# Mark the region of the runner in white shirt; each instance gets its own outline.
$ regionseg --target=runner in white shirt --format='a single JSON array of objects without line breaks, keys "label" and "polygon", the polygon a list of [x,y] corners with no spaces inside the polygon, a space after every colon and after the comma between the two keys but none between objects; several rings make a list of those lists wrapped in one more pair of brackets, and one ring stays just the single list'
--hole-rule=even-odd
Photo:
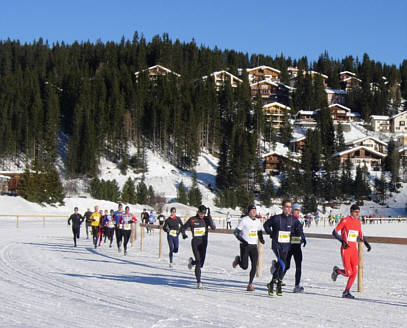
[{"label": "runner in white shirt", "polygon": [[127,255],[127,245],[130,238],[131,232],[131,224],[135,224],[137,221],[136,217],[131,213],[130,212],[129,206],[125,206],[125,213],[121,215],[121,217],[119,221],[119,227],[124,238],[124,244],[123,242],[124,250],[124,255]]},{"label": "runner in white shirt", "polygon": [[254,287],[252,284],[256,271],[256,267],[258,258],[258,248],[257,250],[258,239],[264,245],[264,241],[262,231],[262,225],[260,220],[256,216],[256,208],[253,204],[248,207],[248,214],[241,219],[239,223],[234,232],[234,234],[240,242],[240,256],[236,256],[232,264],[233,268],[236,268],[238,264],[245,271],[248,267],[248,259],[250,256],[251,265],[251,269],[249,278],[249,282],[247,288],[248,291],[255,291]]}]

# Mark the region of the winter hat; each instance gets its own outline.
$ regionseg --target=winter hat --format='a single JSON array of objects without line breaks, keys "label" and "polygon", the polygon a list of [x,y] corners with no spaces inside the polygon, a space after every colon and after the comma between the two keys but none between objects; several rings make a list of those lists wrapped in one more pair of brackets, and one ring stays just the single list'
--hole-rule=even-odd
[{"label": "winter hat", "polygon": [[357,211],[360,211],[360,207],[356,204],[353,204],[350,209],[351,212],[359,210]]},{"label": "winter hat", "polygon": [[252,204],[248,206],[248,208],[247,212],[249,212],[253,209],[256,209],[256,206],[253,204]]},{"label": "winter hat", "polygon": [[292,207],[292,211],[296,210],[300,210],[301,212],[301,207],[298,203],[294,203]]},{"label": "winter hat", "polygon": [[204,205],[200,205],[198,208],[198,212],[201,213],[206,213],[206,207]]}]

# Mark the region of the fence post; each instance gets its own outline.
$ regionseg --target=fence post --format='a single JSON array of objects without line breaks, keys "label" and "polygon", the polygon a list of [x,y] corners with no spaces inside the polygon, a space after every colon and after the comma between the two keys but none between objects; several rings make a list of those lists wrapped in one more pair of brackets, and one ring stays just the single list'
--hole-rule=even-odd
[{"label": "fence post", "polygon": [[141,227],[140,225],[140,251],[143,252],[143,245],[144,231],[144,227]]},{"label": "fence post", "polygon": [[43,218],[43,228],[45,228],[45,215]]},{"label": "fence post", "polygon": [[16,228],[19,228],[19,216],[17,216],[16,219]]},{"label": "fence post", "polygon": [[135,223],[134,223],[132,224],[131,225],[131,230],[130,241],[131,247],[133,247],[134,237],[134,232],[136,228],[135,227]]},{"label": "fence post", "polygon": [[263,245],[259,240],[258,243],[258,259],[256,269],[256,277],[262,277],[262,267],[263,249]]},{"label": "fence post", "polygon": [[358,274],[358,292],[363,292],[363,244],[362,242],[358,242],[358,253],[359,257]]},{"label": "fence post", "polygon": [[162,259],[163,252],[162,249],[162,228],[160,225],[159,230],[159,259]]}]

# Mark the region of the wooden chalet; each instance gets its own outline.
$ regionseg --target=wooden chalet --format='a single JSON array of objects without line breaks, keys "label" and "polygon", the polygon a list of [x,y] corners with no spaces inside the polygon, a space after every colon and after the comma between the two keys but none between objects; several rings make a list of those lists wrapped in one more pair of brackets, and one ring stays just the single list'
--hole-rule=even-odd
[{"label": "wooden chalet", "polygon": [[367,148],[375,150],[375,151],[383,154],[387,154],[387,143],[380,140],[371,136],[367,136],[365,137],[346,142],[346,146],[348,146],[354,148],[354,147],[363,146]]},{"label": "wooden chalet", "polygon": [[334,121],[347,122],[349,121],[348,114],[351,113],[351,109],[340,104],[335,103],[328,106],[329,109],[331,113],[332,118]]},{"label": "wooden chalet", "polygon": [[344,71],[339,73],[340,79],[341,88],[344,90],[348,91],[357,86],[360,86],[362,81],[363,80],[358,79],[355,73],[348,71]]},{"label": "wooden chalet", "polygon": [[264,167],[266,172],[275,171],[280,171],[282,168],[287,167],[291,167],[293,161],[287,157],[283,155],[279,154],[275,152],[271,152],[262,156],[263,158]]},{"label": "wooden chalet", "polygon": [[250,68],[246,69],[248,76],[249,82],[252,83],[258,82],[263,80],[276,81],[274,82],[280,81],[280,73],[282,72],[274,68],[267,66],[263,65],[254,68]]},{"label": "wooden chalet", "polygon": [[327,99],[328,105],[337,104],[345,105],[345,100],[346,92],[345,90],[333,89],[329,88],[325,88],[325,91],[327,95]]},{"label": "wooden chalet", "polygon": [[10,178],[10,177],[4,175],[0,175],[0,193],[3,194],[8,193],[8,186]]},{"label": "wooden chalet", "polygon": [[379,115],[371,115],[370,118],[370,123],[373,130],[373,131],[378,132],[389,132],[390,130],[390,118],[389,116]]},{"label": "wooden chalet", "polygon": [[339,152],[333,155],[335,157],[339,157],[342,165],[349,159],[355,169],[358,165],[362,167],[366,164],[367,168],[373,170],[380,170],[381,168],[382,162],[386,155],[380,152],[378,152],[373,149],[363,146],[358,146],[350,149]]},{"label": "wooden chalet", "polygon": [[[231,83],[229,84],[234,88],[236,88],[239,84],[243,82],[242,80],[230,73],[224,70],[220,71],[217,71],[210,74],[211,77],[213,77],[218,91],[219,90],[227,83]],[[202,79],[206,80],[209,76],[203,76]]]},{"label": "wooden chalet", "polygon": [[278,102],[273,102],[263,106],[263,113],[265,117],[266,122],[268,122],[271,126],[272,127],[278,130],[283,122],[284,116],[286,113],[291,114],[291,108]]},{"label": "wooden chalet", "polygon": [[304,136],[300,136],[302,137],[295,138],[291,140],[290,141],[290,150],[295,153],[302,153],[303,150],[306,144],[306,137]]},{"label": "wooden chalet", "polygon": [[390,131],[394,133],[406,133],[407,131],[407,111],[403,111],[405,112],[402,112],[392,116],[390,120]]},{"label": "wooden chalet", "polygon": [[156,80],[158,76],[165,76],[169,74],[172,74],[177,77],[181,77],[181,75],[170,70],[160,65],[156,65],[149,67],[149,68],[135,73],[136,79],[137,81],[139,76],[142,72],[148,71],[148,75],[150,80]]},{"label": "wooden chalet", "polygon": [[[322,78],[324,87],[327,88],[327,84],[328,76],[324,74],[314,71],[310,70],[312,71],[304,71],[303,73],[304,75],[309,74],[313,81],[316,77],[317,76],[321,76]],[[290,86],[294,88],[297,82],[298,72],[298,68],[296,71],[294,70],[289,71],[290,79]]]},{"label": "wooden chalet", "polygon": [[2,192],[12,193],[15,194],[19,194],[20,192],[18,188],[22,177],[24,173],[10,172],[6,171],[4,172],[0,172],[0,176],[4,177],[3,178],[3,183],[4,185],[6,179],[7,181],[7,191],[3,191],[3,186],[2,188]]},{"label": "wooden chalet", "polygon": [[279,91],[279,86],[277,83],[270,80],[264,80],[250,84],[251,92],[251,97],[254,98],[259,94],[264,99],[272,99],[277,100],[277,96]]}]

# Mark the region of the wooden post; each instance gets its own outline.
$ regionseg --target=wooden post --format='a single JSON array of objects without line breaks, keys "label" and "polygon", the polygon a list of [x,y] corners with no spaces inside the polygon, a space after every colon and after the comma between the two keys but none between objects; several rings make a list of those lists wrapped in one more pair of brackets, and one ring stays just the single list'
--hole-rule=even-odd
[{"label": "wooden post", "polygon": [[45,215],[43,218],[43,228],[45,228]]},{"label": "wooden post", "polygon": [[143,245],[144,231],[144,227],[141,227],[140,225],[140,251],[143,252]]},{"label": "wooden post", "polygon": [[358,289],[357,287],[358,292],[363,292],[363,244],[362,242],[358,242],[358,253],[359,257],[358,274]]},{"label": "wooden post", "polygon": [[16,228],[19,228],[19,216],[17,216],[16,219]]},{"label": "wooden post", "polygon": [[256,268],[256,277],[262,277],[262,267],[263,249],[263,245],[259,240],[258,243],[258,260]]},{"label": "wooden post", "polygon": [[134,239],[136,242],[137,238],[137,224],[137,223],[133,225],[135,225],[134,234]]},{"label": "wooden post", "polygon": [[135,224],[134,222],[132,225],[131,223],[131,229],[130,242],[132,248],[133,246],[134,238]]},{"label": "wooden post", "polygon": [[161,259],[163,255],[162,244],[162,235],[163,235],[162,231],[162,227],[160,225],[159,230],[159,259]]}]

